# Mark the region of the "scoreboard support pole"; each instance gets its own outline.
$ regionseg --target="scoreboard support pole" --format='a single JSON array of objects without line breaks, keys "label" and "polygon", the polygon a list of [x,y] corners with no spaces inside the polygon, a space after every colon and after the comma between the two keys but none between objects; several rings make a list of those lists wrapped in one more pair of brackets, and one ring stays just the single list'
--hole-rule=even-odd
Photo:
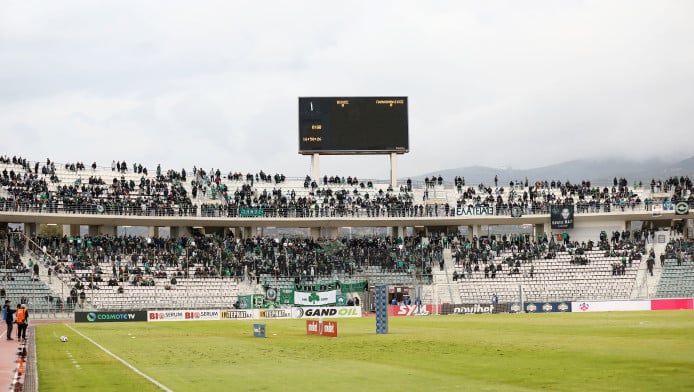
[{"label": "scoreboard support pole", "polygon": [[318,183],[320,183],[320,165],[319,158],[320,154],[316,153],[315,153],[311,155],[311,178]]},{"label": "scoreboard support pole", "polygon": [[[315,181],[320,184],[320,153],[312,153],[311,156],[311,179]],[[395,190],[397,187],[397,153],[390,153],[390,186]]]},{"label": "scoreboard support pole", "polygon": [[390,153],[390,184],[394,191],[396,191],[397,183],[397,154],[395,153]]}]

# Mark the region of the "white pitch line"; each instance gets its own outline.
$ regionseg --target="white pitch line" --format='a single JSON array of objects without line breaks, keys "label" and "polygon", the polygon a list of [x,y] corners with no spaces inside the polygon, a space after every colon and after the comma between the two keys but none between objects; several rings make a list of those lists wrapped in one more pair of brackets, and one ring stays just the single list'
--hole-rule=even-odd
[{"label": "white pitch line", "polygon": [[156,380],[149,376],[144,373],[130,364],[126,361],[113,353],[90,338],[80,332],[73,327],[68,324],[64,324],[74,332],[93,344],[106,353],[123,364],[137,374],[143,377],[149,381],[163,390],[169,392],[174,392],[170,389]]}]

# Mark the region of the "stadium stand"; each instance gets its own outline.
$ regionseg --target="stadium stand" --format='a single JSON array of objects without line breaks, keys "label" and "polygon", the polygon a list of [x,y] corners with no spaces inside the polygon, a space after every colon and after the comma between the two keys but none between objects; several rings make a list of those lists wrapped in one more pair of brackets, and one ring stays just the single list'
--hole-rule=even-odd
[{"label": "stadium stand", "polygon": [[680,239],[678,240],[669,242],[663,255],[663,267],[661,276],[655,296],[657,298],[667,298],[690,297],[694,297],[694,242]]},{"label": "stadium stand", "polygon": [[[516,301],[520,286],[526,299],[536,301],[563,300],[628,299],[640,290],[639,271],[646,268],[647,260],[659,260],[661,251],[651,256],[654,228],[646,226],[633,230],[615,231],[591,244],[561,241],[553,238],[522,238],[513,236],[484,237],[416,233],[409,237],[321,239],[189,235],[177,238],[101,235],[49,237],[12,235],[3,248],[3,260],[14,262],[1,273],[13,275],[15,284],[5,280],[6,295],[21,298],[25,295],[35,309],[70,311],[81,306],[96,309],[208,307],[233,306],[238,295],[262,293],[270,287],[281,289],[304,283],[368,281],[370,285],[380,284],[421,288],[424,303],[459,302],[487,302],[493,293],[502,301]],[[574,205],[576,214],[611,214],[627,211],[650,211],[656,197],[694,205],[693,183],[687,176],[630,184],[623,178],[615,178],[612,184],[599,186],[584,180],[578,185],[566,181],[521,179],[508,184],[470,185],[459,175],[449,182],[440,177],[415,181],[408,180],[395,187],[381,181],[333,175],[319,179],[286,177],[282,174],[223,172],[218,169],[149,170],[141,165],[113,161],[110,167],[72,163],[39,162],[0,156],[0,212],[122,216],[306,218],[359,217],[451,217],[462,207],[493,207],[495,215],[510,216],[515,208],[525,215],[548,214],[552,205]],[[691,250],[676,240],[666,252],[665,263],[655,262],[657,297],[691,295]],[[17,271],[39,262],[39,281],[32,280],[31,273]],[[682,238],[682,227],[674,222],[669,238]]]},{"label": "stadium stand", "polygon": [[405,217],[428,216],[453,216],[457,207],[472,206],[494,207],[497,215],[509,215],[514,207],[520,208],[524,214],[547,214],[551,205],[574,204],[576,214],[651,209],[653,192],[666,192],[674,203],[683,200],[694,206],[691,180],[687,177],[675,177],[651,182],[650,189],[638,183],[630,187],[625,179],[614,179],[612,186],[597,186],[587,181],[576,184],[554,180],[516,181],[508,184],[465,186],[462,177],[456,177],[452,183],[441,178],[409,181],[394,189],[387,183],[353,177],[326,176],[322,179],[295,179],[279,174],[229,172],[225,176],[219,169],[163,170],[159,167],[151,174],[139,164],[131,168],[125,163],[118,162],[107,168],[79,163],[57,164],[51,161],[37,162],[15,157],[0,160],[0,211],[29,211],[33,212],[161,216],[240,216],[243,208],[262,208],[264,217],[398,216]]}]

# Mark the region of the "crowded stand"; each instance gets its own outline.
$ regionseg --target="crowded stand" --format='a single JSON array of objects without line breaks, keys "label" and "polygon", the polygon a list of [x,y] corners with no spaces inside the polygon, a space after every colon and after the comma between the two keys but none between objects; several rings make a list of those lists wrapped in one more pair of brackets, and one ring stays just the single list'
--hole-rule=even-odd
[{"label": "crowded stand", "polygon": [[501,238],[474,239],[454,246],[453,253],[456,268],[452,279],[458,282],[461,295],[465,301],[481,301],[493,294],[505,300],[511,301],[518,297],[518,285],[522,285],[528,301],[570,301],[588,298],[599,299],[630,299],[640,263],[647,260],[649,266],[656,257],[648,231],[635,230],[633,234],[625,231],[612,233],[611,238],[603,230],[598,241],[579,242],[568,239],[559,242],[544,235],[536,238],[526,235],[501,236]]},{"label": "crowded stand", "polygon": [[[492,295],[509,302],[516,300],[520,284],[527,301],[566,301],[592,299],[631,299],[637,287],[637,273],[644,262],[651,274],[660,266],[665,276],[657,295],[666,296],[666,288],[691,291],[693,267],[692,241],[674,240],[668,243],[659,265],[650,231],[623,232],[603,233],[594,241],[555,241],[553,237],[513,234],[467,239],[454,235],[442,236],[391,238],[358,238],[334,240],[258,237],[242,239],[201,236],[177,238],[126,236],[51,237],[40,235],[23,241],[4,251],[2,255],[13,275],[32,272],[25,265],[33,261],[63,286],[66,297],[42,294],[32,301],[49,304],[54,309],[100,309],[133,307],[172,308],[194,304],[203,307],[233,306],[237,296],[245,292],[254,292],[327,282],[348,282],[365,281],[372,285],[377,284],[417,286],[433,284],[435,274],[443,274],[458,288],[451,299],[456,302],[473,303],[485,302]],[[682,279],[676,286],[666,279],[666,275],[678,276]],[[434,299],[425,297],[421,299],[430,304]]]},{"label": "crowded stand", "polygon": [[[682,221],[673,221],[667,247],[655,245],[656,228],[650,225],[601,232],[598,238],[574,241],[564,231],[559,238],[546,234],[510,233],[483,236],[478,232],[439,234],[414,230],[399,237],[378,236],[323,239],[292,236],[268,237],[220,231],[209,235],[187,232],[169,237],[121,235],[91,233],[53,236],[42,233],[9,233],[2,250],[6,288],[18,288],[8,284],[10,276],[33,282],[39,277],[50,286],[32,288],[31,302],[53,309],[160,308],[230,306],[241,293],[320,282],[362,282],[408,287],[438,285],[451,289],[449,301],[465,303],[487,301],[491,295],[508,302],[516,299],[521,285],[528,300],[628,299],[651,294],[640,291],[641,281],[663,275],[662,296],[690,290],[687,285],[670,279],[684,276],[691,283],[692,243],[682,238]],[[106,168],[79,162],[60,164],[49,160],[38,162],[0,156],[0,212],[159,217],[249,218],[414,217],[451,217],[467,206],[491,208],[494,215],[511,216],[516,210],[525,215],[548,214],[554,205],[573,205],[575,214],[595,214],[628,211],[648,211],[656,203],[685,201],[694,207],[694,189],[688,177],[671,177],[644,185],[615,177],[611,184],[524,179],[501,184],[496,176],[490,185],[469,185],[462,176],[456,176],[451,184],[439,175],[419,181],[406,180],[399,186],[352,176],[326,175],[321,178],[288,178],[282,173],[205,170],[194,166],[192,170],[149,169],[141,164],[115,160]],[[424,303],[441,302],[439,294],[422,294]],[[41,265],[40,272],[33,274],[32,267]]]},{"label": "crowded stand", "polygon": [[677,238],[670,241],[667,245],[664,253],[661,254],[659,263],[662,269],[661,279],[656,294],[656,298],[671,298],[681,296],[694,297],[694,240],[690,239]]},{"label": "crowded stand", "polygon": [[[303,238],[253,238],[241,239],[206,236],[185,237],[176,239],[128,236],[51,237],[40,235],[30,239],[28,257],[41,261],[50,274],[63,283],[70,294],[61,305],[70,309],[83,308],[85,302],[97,307],[104,306],[98,302],[105,294],[110,300],[118,296],[129,299],[132,293],[153,297],[137,299],[142,303],[150,300],[149,306],[163,307],[161,291],[175,291],[189,302],[202,302],[206,306],[229,306],[238,292],[238,284],[272,286],[282,277],[291,277],[293,284],[313,284],[322,279],[343,281],[364,280],[368,272],[387,272],[391,283],[401,283],[414,276],[422,282],[430,281],[432,267],[442,260],[441,247],[434,242],[422,246],[422,239],[408,237],[403,240],[379,239],[344,239],[340,241],[319,241]],[[180,289],[195,284],[204,290],[194,293]],[[224,290],[211,293],[214,286]]]},{"label": "crowded stand", "polygon": [[225,176],[220,169],[164,170],[158,165],[154,174],[140,164],[129,165],[124,161],[113,161],[110,169],[98,167],[95,162],[89,167],[80,162],[59,165],[49,159],[44,162],[28,161],[24,157],[0,158],[0,211],[23,211],[27,212],[162,216],[247,217],[419,217],[454,216],[460,207],[493,207],[495,215],[510,215],[514,207],[526,214],[547,214],[553,205],[574,205],[575,214],[649,210],[654,201],[652,194],[664,192],[673,204],[683,200],[694,206],[693,182],[685,176],[654,180],[647,187],[640,182],[629,185],[627,179],[615,177],[612,184],[596,185],[587,180],[574,184],[568,181],[524,179],[510,182],[506,187],[495,178],[493,187],[482,184],[466,187],[464,177],[456,176],[451,184],[439,176],[416,183],[409,179],[399,186],[348,176],[325,176],[321,179],[290,179],[282,174],[228,172]]},{"label": "crowded stand", "polygon": [[60,296],[54,294],[39,277],[40,266],[31,259],[25,260],[26,239],[17,231],[15,235],[10,235],[0,242],[0,298],[16,303],[31,304],[32,308],[40,312],[49,310],[53,301],[61,301]]}]

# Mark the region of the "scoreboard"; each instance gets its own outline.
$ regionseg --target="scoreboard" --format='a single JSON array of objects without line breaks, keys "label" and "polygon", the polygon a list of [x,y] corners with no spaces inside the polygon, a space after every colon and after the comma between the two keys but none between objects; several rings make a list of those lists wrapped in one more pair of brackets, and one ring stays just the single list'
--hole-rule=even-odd
[{"label": "scoreboard", "polygon": [[409,151],[407,97],[299,97],[299,153],[307,155],[316,153],[325,154],[360,154],[405,153]]}]

